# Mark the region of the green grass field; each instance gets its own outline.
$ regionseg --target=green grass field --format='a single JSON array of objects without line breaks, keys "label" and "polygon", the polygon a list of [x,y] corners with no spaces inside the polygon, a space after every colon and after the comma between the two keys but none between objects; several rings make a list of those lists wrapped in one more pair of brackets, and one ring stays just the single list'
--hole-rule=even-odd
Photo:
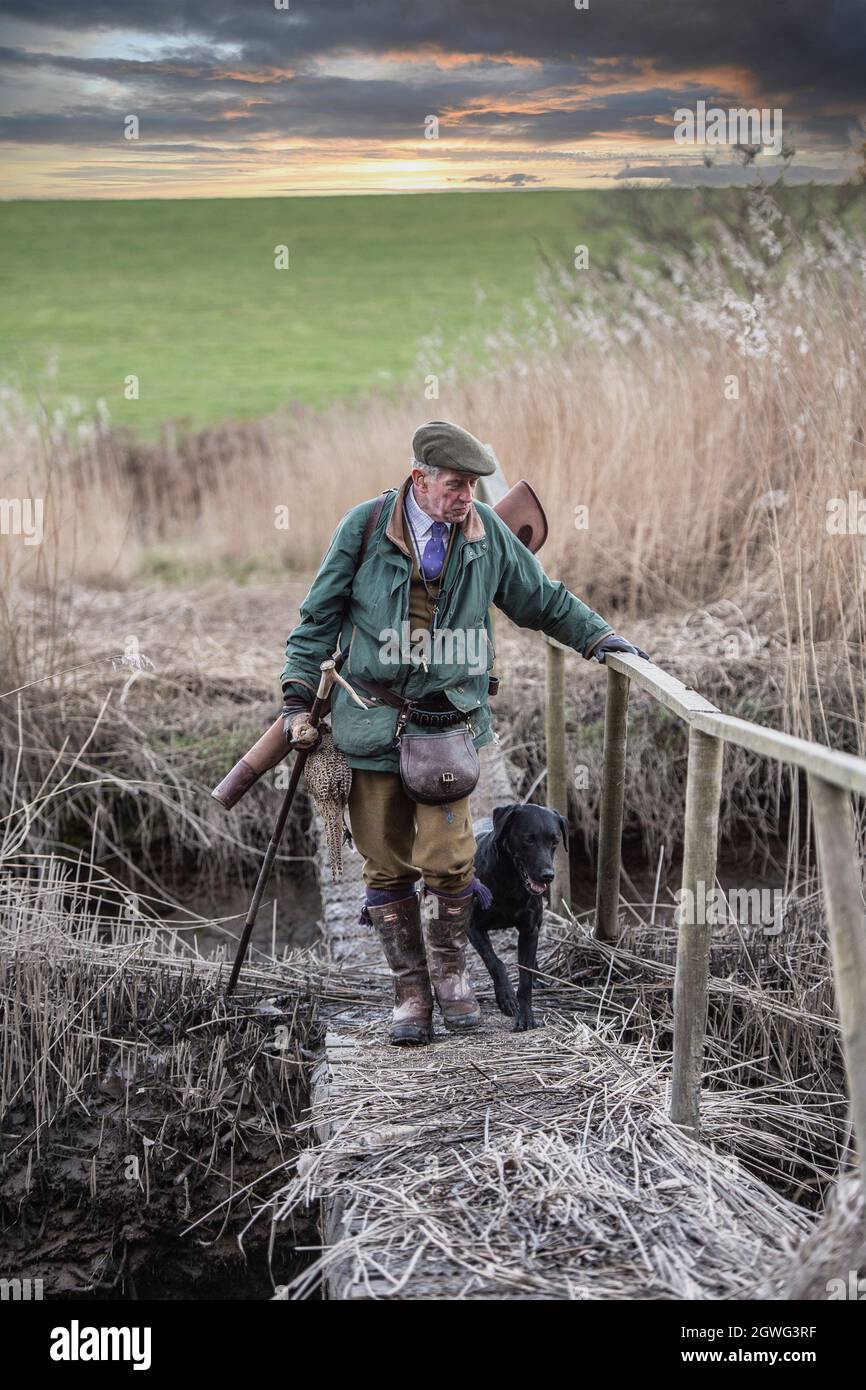
[{"label": "green grass field", "polygon": [[[169,417],[195,426],[224,418],[251,418],[294,400],[317,405],[405,377],[414,369],[421,340],[437,330],[448,344],[467,332],[478,345],[507,309],[531,292],[538,264],[537,238],[566,244],[576,220],[573,194],[515,193],[470,195],[225,200],[10,203],[0,208],[4,265],[0,287],[0,373],[50,403],[70,393],[89,404],[102,395],[114,421],[148,433]],[[123,380],[131,372],[140,378],[140,400],[124,400]],[[274,269],[274,246],[289,246],[289,270]],[[56,355],[56,376],[45,375],[50,352]]]},{"label": "green grass field", "polygon": [[[459,342],[480,356],[485,335],[532,293],[542,248],[568,266],[575,243],[587,243],[595,264],[602,264],[624,241],[635,208],[621,192],[511,191],[400,196],[214,200],[14,202],[0,204],[0,378],[51,407],[72,394],[89,410],[101,396],[114,423],[150,435],[169,418],[191,427],[230,418],[253,418],[293,401],[316,405],[406,379],[416,372],[421,340],[439,333],[447,356]],[[663,226],[681,223],[690,195],[647,191]],[[140,399],[125,400],[123,381],[131,373],[140,379]],[[274,269],[274,247],[289,246],[289,270]]]}]

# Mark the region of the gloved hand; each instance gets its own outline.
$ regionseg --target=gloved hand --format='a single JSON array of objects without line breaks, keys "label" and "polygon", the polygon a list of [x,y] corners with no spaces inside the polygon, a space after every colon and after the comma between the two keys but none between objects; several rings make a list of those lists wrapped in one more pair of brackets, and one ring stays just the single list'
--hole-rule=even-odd
[{"label": "gloved hand", "polygon": [[606,652],[620,652],[630,654],[635,654],[644,659],[649,660],[648,654],[641,649],[631,644],[627,640],[613,634],[608,634],[596,647],[590,656],[600,663],[604,663]]},{"label": "gloved hand", "polygon": [[292,748],[302,750],[312,751],[321,742],[321,732],[319,728],[311,724],[309,711],[284,707],[284,733],[287,741]]}]

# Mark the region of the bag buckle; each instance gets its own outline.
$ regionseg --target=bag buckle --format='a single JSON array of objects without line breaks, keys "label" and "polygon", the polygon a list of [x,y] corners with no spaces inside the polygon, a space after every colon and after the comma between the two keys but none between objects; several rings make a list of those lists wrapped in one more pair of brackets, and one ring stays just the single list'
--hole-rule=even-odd
[{"label": "bag buckle", "polygon": [[442,773],[442,779],[443,783],[453,783],[455,779],[453,772],[447,771]]}]

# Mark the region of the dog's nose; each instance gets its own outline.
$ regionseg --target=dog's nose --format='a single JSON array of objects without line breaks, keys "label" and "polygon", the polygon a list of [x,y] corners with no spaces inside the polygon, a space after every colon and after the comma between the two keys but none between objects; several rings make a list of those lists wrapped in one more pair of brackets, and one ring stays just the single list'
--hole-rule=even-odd
[{"label": "dog's nose", "polygon": [[553,871],[546,871],[540,875],[540,881],[545,884],[549,884],[553,882],[555,876]]}]

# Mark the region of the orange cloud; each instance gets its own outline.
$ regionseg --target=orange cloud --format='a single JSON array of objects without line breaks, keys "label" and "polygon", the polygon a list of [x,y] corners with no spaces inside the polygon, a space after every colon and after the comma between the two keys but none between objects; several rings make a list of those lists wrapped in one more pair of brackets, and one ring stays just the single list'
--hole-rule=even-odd
[{"label": "orange cloud", "polygon": [[378,55],[382,61],[397,63],[404,65],[431,65],[443,70],[465,67],[480,64],[502,64],[532,70],[542,70],[542,61],[510,52],[501,54],[450,52],[435,44],[426,44],[410,50],[390,49]]},{"label": "orange cloud", "polygon": [[624,57],[620,59],[593,59],[593,67],[617,68],[617,64],[623,69],[619,77],[610,77],[606,74],[590,74],[585,85],[578,84],[576,90],[584,90],[595,96],[604,96],[624,92],[645,91],[660,88],[680,88],[688,86],[706,90],[723,90],[737,94],[738,101],[748,102],[756,98],[753,73],[749,69],[728,65],[673,70],[662,67],[653,59],[633,59]]}]

